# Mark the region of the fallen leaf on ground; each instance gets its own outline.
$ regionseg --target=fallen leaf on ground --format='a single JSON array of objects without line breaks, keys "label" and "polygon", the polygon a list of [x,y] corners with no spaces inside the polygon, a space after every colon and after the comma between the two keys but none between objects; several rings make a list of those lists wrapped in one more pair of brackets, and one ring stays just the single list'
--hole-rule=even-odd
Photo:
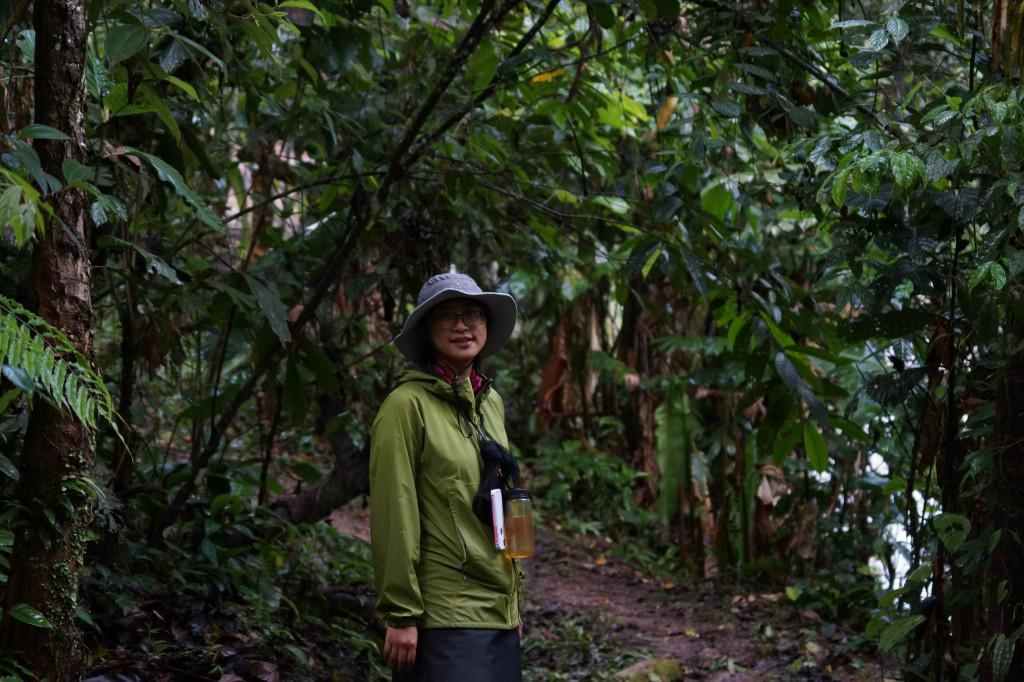
[{"label": "fallen leaf on ground", "polygon": [[280,676],[277,665],[269,662],[262,661],[252,662],[249,668],[249,673],[263,682],[279,682]]}]

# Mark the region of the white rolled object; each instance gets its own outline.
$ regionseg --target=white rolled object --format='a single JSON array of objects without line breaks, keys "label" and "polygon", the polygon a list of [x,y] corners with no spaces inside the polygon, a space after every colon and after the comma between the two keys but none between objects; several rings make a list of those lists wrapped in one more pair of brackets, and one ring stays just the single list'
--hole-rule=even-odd
[{"label": "white rolled object", "polygon": [[495,546],[499,550],[505,550],[506,546],[506,542],[502,493],[500,489],[492,489],[490,492],[492,523],[492,528]]}]

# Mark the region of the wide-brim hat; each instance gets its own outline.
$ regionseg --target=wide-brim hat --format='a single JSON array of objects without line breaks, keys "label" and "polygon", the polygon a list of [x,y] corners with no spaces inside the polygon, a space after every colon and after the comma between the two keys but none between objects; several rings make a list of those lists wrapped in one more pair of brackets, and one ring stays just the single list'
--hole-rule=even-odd
[{"label": "wide-brim hat", "polygon": [[394,339],[394,343],[405,356],[414,362],[421,361],[430,343],[423,321],[431,309],[447,300],[464,298],[479,302],[487,308],[487,340],[477,357],[484,358],[500,350],[511,336],[517,317],[517,306],[514,298],[509,294],[483,291],[471,276],[460,273],[451,272],[434,275],[424,285],[418,295],[416,307],[407,319],[402,330]]}]

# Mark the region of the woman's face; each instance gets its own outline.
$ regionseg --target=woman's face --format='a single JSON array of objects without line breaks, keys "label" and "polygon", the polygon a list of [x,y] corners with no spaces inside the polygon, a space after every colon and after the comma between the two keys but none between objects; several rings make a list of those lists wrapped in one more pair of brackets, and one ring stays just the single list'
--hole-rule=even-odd
[{"label": "woman's face", "polygon": [[443,362],[460,371],[469,366],[480,352],[487,341],[487,329],[486,308],[468,299],[453,299],[442,303],[432,309],[428,315],[428,327],[430,339],[438,360]]}]

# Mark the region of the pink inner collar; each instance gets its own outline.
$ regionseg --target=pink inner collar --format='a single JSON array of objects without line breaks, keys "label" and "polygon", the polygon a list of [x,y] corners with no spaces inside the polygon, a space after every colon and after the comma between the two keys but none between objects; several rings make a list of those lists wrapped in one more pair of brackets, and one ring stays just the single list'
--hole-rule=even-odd
[{"label": "pink inner collar", "polygon": [[[436,362],[432,364],[432,368],[436,375],[448,383],[454,385],[456,378],[450,369],[439,363]],[[485,381],[484,377],[473,367],[470,371],[469,377],[474,393],[478,393]]]}]

